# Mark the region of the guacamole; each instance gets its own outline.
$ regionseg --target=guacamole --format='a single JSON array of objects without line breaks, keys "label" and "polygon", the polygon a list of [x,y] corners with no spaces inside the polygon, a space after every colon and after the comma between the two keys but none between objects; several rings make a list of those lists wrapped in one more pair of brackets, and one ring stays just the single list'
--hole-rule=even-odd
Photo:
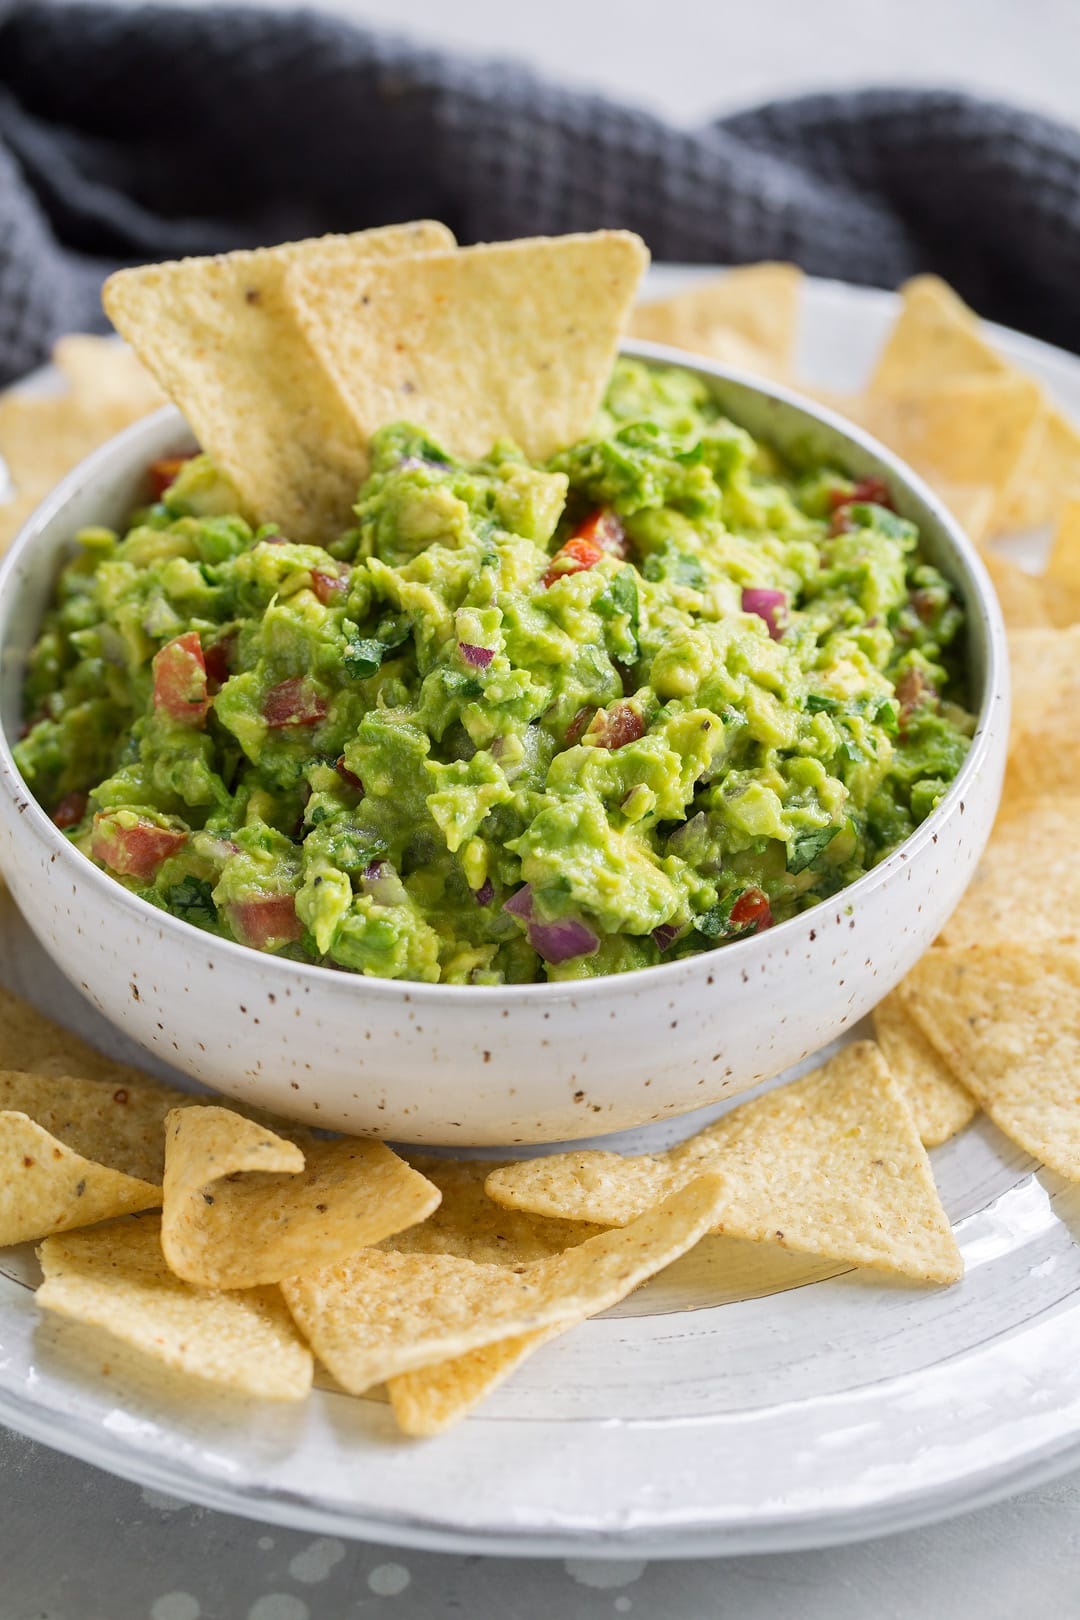
[{"label": "guacamole", "polygon": [[467,466],[407,423],[378,432],[351,529],[311,546],[236,516],[236,496],[205,456],[155,467],[156,495],[125,534],[84,529],[30,660],[19,765],[36,796],[84,853],[145,900],[209,932],[287,957],[380,977],[474,985],[576,979],[646,967],[718,947],[814,907],[865,873],[930,813],[961,766],[974,724],[963,703],[963,614],[949,582],[919,554],[917,529],[894,513],[884,484],[852,481],[831,467],[790,465],[719,413],[704,384],[688,372],[620,361],[593,436],[537,467],[506,442]]}]

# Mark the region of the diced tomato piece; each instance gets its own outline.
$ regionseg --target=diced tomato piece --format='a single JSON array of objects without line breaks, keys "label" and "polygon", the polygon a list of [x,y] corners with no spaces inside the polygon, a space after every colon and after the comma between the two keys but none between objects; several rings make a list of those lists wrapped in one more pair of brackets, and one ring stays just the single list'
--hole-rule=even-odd
[{"label": "diced tomato piece", "polygon": [[149,477],[154,501],[158,501],[175,480],[184,466],[193,457],[189,456],[178,456],[158,459],[151,463],[149,470]]},{"label": "diced tomato piece", "polygon": [[846,505],[859,503],[876,504],[895,511],[893,500],[887,484],[881,478],[870,476],[856,482],[850,493],[839,488],[830,492],[827,503],[830,512]]},{"label": "diced tomato piece", "polygon": [[88,797],[85,792],[71,792],[60,799],[52,814],[52,820],[59,829],[63,830],[77,824],[82,819],[87,807]]},{"label": "diced tomato piece", "polygon": [[585,734],[588,739],[596,745],[611,750],[615,750],[642,737],[646,729],[645,719],[631,703],[617,702],[607,709],[601,709],[597,711]]},{"label": "diced tomato piece", "polygon": [[160,649],[153,661],[153,706],[175,720],[189,723],[200,727],[204,725],[209,706],[206,662],[198,633],[193,630],[175,638]]},{"label": "diced tomato piece", "polygon": [[129,826],[106,814],[96,816],[91,842],[91,854],[114,872],[148,882],[152,880],[163,861],[176,852],[187,840],[187,832],[163,827],[141,818]]},{"label": "diced tomato piece", "polygon": [[294,896],[290,894],[261,897],[233,903],[226,907],[229,924],[237,938],[244,944],[257,949],[265,949],[299,940],[303,933],[303,925],[296,913]]},{"label": "diced tomato piece", "polygon": [[263,702],[263,716],[270,728],[275,729],[291,726],[315,726],[324,719],[328,710],[327,700],[301,677],[291,677],[268,690]]},{"label": "diced tomato piece", "polygon": [[729,914],[729,919],[733,928],[742,931],[760,932],[772,926],[773,920],[770,904],[767,896],[760,888],[753,886],[743,892],[735,902]]},{"label": "diced tomato piece", "polygon": [[230,631],[220,639],[204,649],[203,655],[208,684],[211,689],[215,691],[227,681],[231,673],[236,637],[235,631]]},{"label": "diced tomato piece", "polygon": [[603,547],[586,538],[571,537],[555,554],[543,578],[545,588],[549,587],[557,580],[565,576],[590,569],[606,555]]},{"label": "diced tomato piece", "polygon": [[325,606],[331,605],[347,594],[349,586],[349,576],[347,571],[333,571],[325,569],[312,569],[311,574],[312,589],[319,601]]},{"label": "diced tomato piece", "polygon": [[936,699],[938,695],[935,687],[922,670],[910,666],[901,676],[896,686],[896,695],[899,705],[898,723],[901,730],[904,730],[913,712],[929,699]]},{"label": "diced tomato piece", "polygon": [[595,712],[590,706],[583,706],[576,711],[570,722],[565,735],[565,746],[570,747],[579,741]]},{"label": "diced tomato piece", "polygon": [[630,553],[629,544],[624,527],[615,513],[610,508],[599,508],[582,521],[574,531],[572,539],[586,541],[623,560],[627,559]]},{"label": "diced tomato piece", "polygon": [[365,790],[361,779],[347,767],[344,754],[335,761],[335,769],[340,778],[363,796]]}]

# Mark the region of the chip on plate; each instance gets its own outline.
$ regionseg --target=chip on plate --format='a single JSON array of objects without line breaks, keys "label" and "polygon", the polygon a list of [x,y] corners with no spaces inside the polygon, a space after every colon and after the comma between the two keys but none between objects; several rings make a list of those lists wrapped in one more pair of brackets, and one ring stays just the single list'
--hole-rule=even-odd
[{"label": "chip on plate", "polygon": [[242,1289],[328,1266],[425,1218],[439,1202],[439,1190],[382,1143],[367,1138],[303,1139],[303,1147],[222,1106],[197,1106],[174,1111],[167,1120],[161,1244],[171,1269],[186,1281],[207,1288]]},{"label": "chip on plate", "polygon": [[910,1011],[933,1044],[1003,1132],[1026,1151],[1066,1177],[1080,1181],[1080,948],[1058,943],[1023,943],[958,947],[931,951],[909,974],[902,987]]},{"label": "chip on plate", "polygon": [[380,427],[404,418],[431,434],[453,452],[468,457],[485,456],[498,439],[510,438],[532,459],[543,459],[585,435],[601,402],[633,298],[649,256],[640,238],[622,230],[490,244],[373,264],[352,278],[314,251],[292,265],[286,276],[287,297],[308,340],[335,384],[362,443]]},{"label": "chip on plate", "polygon": [[500,1203],[548,1215],[615,1225],[628,1221],[693,1176],[708,1170],[721,1174],[722,1190],[715,1230],[728,1236],[782,1244],[799,1251],[899,1272],[921,1281],[949,1282],[961,1275],[962,1265],[908,1102],[874,1044],[863,1042],[844,1047],[822,1069],[733,1109],[716,1124],[663,1154],[632,1158],[606,1151],[582,1151],[533,1159],[492,1173],[486,1186]]},{"label": "chip on plate", "polygon": [[0,1248],[21,1243],[161,1205],[161,1187],[138,1179],[77,1154],[25,1113],[0,1109]]},{"label": "chip on plate", "polygon": [[785,377],[792,369],[798,326],[803,274],[794,264],[762,263],[732,269],[723,276],[700,282],[675,295],[639,306],[632,314],[629,329],[633,336],[703,355],[737,367],[775,377]]},{"label": "chip on plate", "polygon": [[329,1372],[351,1393],[362,1393],[378,1382],[511,1338],[580,1321],[611,1306],[696,1243],[715,1222],[721,1195],[720,1178],[702,1173],[622,1229],[603,1232],[570,1249],[517,1270],[442,1254],[401,1254],[369,1249],[345,1262],[309,1276],[285,1280],[281,1287],[299,1328]]},{"label": "chip on plate", "polygon": [[[942,930],[942,943],[951,946],[1009,944],[1016,941],[1019,927],[1027,944],[1065,938],[1080,942],[1080,865],[1076,853],[1076,838],[1080,823],[1080,797],[1025,798],[1010,796],[1004,803],[979,866],[958,907]],[[1033,886],[1039,902],[1032,904]]]},{"label": "chip on plate", "polygon": [[901,996],[894,991],[879,1003],[872,1013],[875,1035],[889,1069],[905,1093],[923,1143],[927,1148],[941,1145],[965,1126],[977,1111],[977,1105],[969,1092],[959,1084],[951,1070],[911,1017]]},{"label": "chip on plate", "polygon": [[314,256],[340,289],[353,288],[364,264],[378,259],[453,247],[453,235],[440,223],[418,222],[347,235],[122,270],[110,277],[102,295],[107,314],[182,412],[203,448],[231,480],[252,518],[278,523],[291,539],[322,541],[346,525],[367,465],[364,445],[331,380],[312,353],[282,292],[287,267]]},{"label": "chip on plate", "polygon": [[1048,600],[1049,594],[1044,579],[1021,568],[1001,553],[987,549],[982,554],[982,560],[994,586],[1006,626],[1010,629],[1049,628],[1055,621]]},{"label": "chip on plate", "polygon": [[1080,498],[1074,498],[1067,502],[1060,516],[1047,562],[1045,580],[1048,610],[1053,623],[1066,628],[1080,620]]},{"label": "chip on plate", "polygon": [[387,1380],[387,1391],[396,1420],[403,1432],[416,1436],[427,1436],[442,1432],[463,1418],[482,1400],[509,1377],[524,1360],[542,1345],[566,1331],[571,1324],[554,1326],[499,1340],[453,1358],[392,1377]]},{"label": "chip on plate", "polygon": [[929,274],[909,280],[901,289],[901,309],[876,364],[869,386],[873,394],[914,395],[934,389],[941,381],[956,376],[1004,374],[1010,367],[982,335],[978,318],[943,280]]},{"label": "chip on plate", "polygon": [[299,1337],[276,1287],[229,1294],[195,1289],[172,1275],[161,1254],[158,1219],[144,1216],[46,1240],[38,1250],[45,1279],[35,1295],[39,1305],[62,1316],[98,1328],[175,1371],[252,1396],[281,1400],[302,1400],[310,1390],[313,1376],[312,1354]]}]

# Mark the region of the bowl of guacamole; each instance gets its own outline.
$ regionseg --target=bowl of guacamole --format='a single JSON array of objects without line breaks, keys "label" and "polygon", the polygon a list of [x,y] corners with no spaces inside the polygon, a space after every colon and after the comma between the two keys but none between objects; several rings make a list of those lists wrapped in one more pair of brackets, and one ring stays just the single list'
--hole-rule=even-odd
[{"label": "bowl of guacamole", "polygon": [[[791,395],[627,344],[591,435],[538,465],[505,442],[468,464],[404,420],[377,433],[350,527],[315,546],[242,518],[229,485],[168,411],[123,435],[24,535],[6,566],[5,666],[9,785],[71,875],[163,940],[185,939],[185,961],[207,960],[310,999],[315,984],[354,1006],[415,1007],[427,993],[485,1024],[497,1003],[565,1008],[582,995],[639,1000],[659,984],[669,1031],[678,1026],[679,985],[749,984],[751,952],[791,964],[829,927],[857,933],[858,897],[894,868],[925,920],[903,939],[929,941],[927,925],[977,857],[982,815],[968,814],[964,853],[914,899],[913,863],[973,772],[996,803],[990,734],[997,626],[978,564],[935,503],[888,453]],[[553,1136],[639,1122],[643,1109],[592,1108],[586,1056],[564,1065],[567,1101]],[[820,1045],[820,1018],[778,1042],[779,1022],[803,1018],[794,992],[761,1041],[758,1075]],[[703,1060],[683,1058],[691,1100],[712,1100],[739,1069],[720,1048],[695,1099]],[[904,970],[859,939],[879,979],[873,996],[840,995],[850,1022]],[[489,1141],[538,1130],[506,1115]],[[483,1082],[495,1048],[470,1039]],[[430,1028],[418,1047],[439,1057],[445,1043]]]}]

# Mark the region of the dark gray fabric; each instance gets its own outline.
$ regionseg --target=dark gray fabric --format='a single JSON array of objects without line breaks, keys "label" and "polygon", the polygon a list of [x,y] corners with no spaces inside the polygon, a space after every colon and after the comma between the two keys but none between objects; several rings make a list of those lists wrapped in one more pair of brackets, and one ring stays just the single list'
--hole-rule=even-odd
[{"label": "dark gray fabric", "polygon": [[97,289],[114,265],[424,216],[443,218],[464,242],[616,225],[638,230],[659,259],[735,262],[786,257],[817,273],[886,287],[919,270],[938,270],[985,313],[1080,350],[1080,133],[1026,112],[954,93],[877,90],[807,97],[767,106],[687,131],[601,98],[564,91],[513,65],[448,57],[319,14],[0,2],[0,381],[38,362],[60,330],[101,325]]}]

